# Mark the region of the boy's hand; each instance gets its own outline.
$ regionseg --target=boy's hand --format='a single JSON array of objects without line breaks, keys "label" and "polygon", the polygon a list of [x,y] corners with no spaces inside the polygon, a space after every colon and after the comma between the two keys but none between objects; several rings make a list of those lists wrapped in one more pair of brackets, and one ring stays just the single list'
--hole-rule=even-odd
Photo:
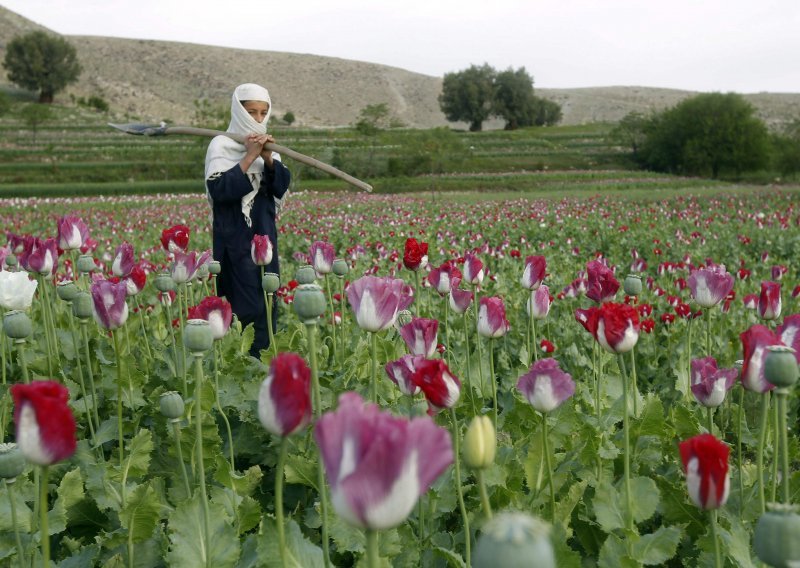
[{"label": "boy's hand", "polygon": [[264,144],[269,143],[274,143],[275,141],[274,137],[268,134],[258,137],[261,141],[262,147],[260,155],[264,160],[265,164],[269,169],[273,169],[273,155],[272,151],[267,149],[263,147]]}]

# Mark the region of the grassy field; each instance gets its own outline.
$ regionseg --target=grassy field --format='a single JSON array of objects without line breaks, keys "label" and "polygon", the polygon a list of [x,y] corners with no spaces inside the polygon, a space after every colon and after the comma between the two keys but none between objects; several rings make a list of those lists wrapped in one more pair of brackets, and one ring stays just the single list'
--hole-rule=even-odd
[{"label": "grassy field", "polygon": [[[513,131],[462,132],[443,129],[426,130],[392,129],[368,137],[350,129],[305,129],[277,126],[271,129],[280,143],[329,163],[372,184],[378,193],[459,191],[521,193],[554,196],[573,194],[638,192],[646,196],[676,189],[720,188],[730,186],[722,182],[632,170],[624,149],[611,145],[607,136],[612,125],[593,124],[580,126],[530,128]],[[169,193],[203,193],[202,172],[208,138],[182,136],[151,138],[126,135],[107,126],[110,117],[89,110],[71,107],[54,108],[54,118],[38,126],[35,131],[11,113],[0,119],[0,197],[107,195]],[[348,189],[343,182],[299,163],[289,161],[293,176],[293,190],[334,191]]]}]

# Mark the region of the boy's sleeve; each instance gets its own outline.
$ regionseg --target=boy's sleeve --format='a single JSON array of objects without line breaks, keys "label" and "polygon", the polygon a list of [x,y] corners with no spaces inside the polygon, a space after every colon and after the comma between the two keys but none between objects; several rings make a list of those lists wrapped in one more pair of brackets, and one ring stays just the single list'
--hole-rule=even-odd
[{"label": "boy's sleeve", "polygon": [[290,171],[278,160],[273,160],[273,170],[265,169],[262,179],[261,186],[261,190],[265,193],[277,199],[283,198],[290,184],[291,178]]},{"label": "boy's sleeve", "polygon": [[209,193],[214,201],[222,203],[238,201],[253,189],[248,177],[241,170],[240,165],[236,165],[229,170],[212,174],[206,181]]}]

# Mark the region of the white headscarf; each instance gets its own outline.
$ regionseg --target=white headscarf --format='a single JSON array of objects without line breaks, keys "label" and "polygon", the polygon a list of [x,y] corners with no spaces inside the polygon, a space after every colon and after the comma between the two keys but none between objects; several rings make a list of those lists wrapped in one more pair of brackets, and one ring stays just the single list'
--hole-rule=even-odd
[{"label": "white headscarf", "polygon": [[[243,135],[247,135],[253,133],[261,135],[266,134],[268,121],[272,110],[271,100],[267,89],[255,84],[247,83],[238,86],[232,94],[231,107],[231,118],[227,132]],[[205,162],[205,180],[211,179],[230,169],[239,163],[246,154],[245,146],[225,136],[216,136],[210,143],[207,152]],[[246,172],[254,189],[242,198],[242,212],[249,227],[252,223],[250,212],[261,181],[264,168],[264,160],[259,156],[250,166]],[[259,123],[252,117],[242,105],[242,101],[262,101],[268,104],[267,114],[263,122]],[[280,161],[280,156],[273,152],[273,158]],[[212,201],[206,185],[207,196],[211,205]]]}]

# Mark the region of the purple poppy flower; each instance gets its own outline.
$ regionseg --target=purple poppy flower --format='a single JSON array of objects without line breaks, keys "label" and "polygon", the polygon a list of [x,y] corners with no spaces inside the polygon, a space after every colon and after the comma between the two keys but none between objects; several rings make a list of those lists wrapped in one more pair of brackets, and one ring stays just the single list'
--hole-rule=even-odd
[{"label": "purple poppy flower", "polygon": [[266,266],[272,261],[273,253],[273,246],[268,235],[254,235],[251,241],[251,257],[254,263],[259,266]]},{"label": "purple poppy flower", "polygon": [[472,302],[474,296],[474,292],[459,289],[460,278],[453,278],[453,286],[450,291],[449,297],[450,307],[456,314],[463,314],[469,307]]},{"label": "purple poppy flower", "polygon": [[795,356],[800,364],[800,314],[795,314],[785,317],[782,324],[776,330],[781,343],[794,349],[795,349]]},{"label": "purple poppy flower", "polygon": [[126,302],[127,292],[127,286],[125,282],[114,283],[107,280],[102,280],[92,284],[91,291],[93,302],[93,314],[98,324],[102,327],[109,330],[114,330],[122,326],[126,321],[128,317],[128,307]]},{"label": "purple poppy flower", "polygon": [[405,325],[400,328],[400,334],[407,346],[411,354],[418,355],[429,358],[433,357],[437,346],[437,335],[439,323],[436,319],[418,318],[414,317],[411,322]]},{"label": "purple poppy flower", "polygon": [[551,304],[551,300],[549,291],[549,287],[545,285],[541,285],[536,290],[531,292],[531,296],[526,306],[529,317],[536,320],[544,319],[548,316]]},{"label": "purple poppy flower", "polygon": [[758,301],[758,312],[761,318],[767,320],[772,320],[780,317],[782,307],[781,298],[781,287],[780,283],[768,281],[762,281],[761,286],[761,292]]},{"label": "purple poppy flower", "polygon": [[211,255],[210,251],[204,251],[198,255],[196,251],[187,253],[175,252],[170,275],[177,284],[182,284],[194,279],[199,269],[202,265],[210,263]]},{"label": "purple poppy flower", "polygon": [[262,383],[259,394],[258,405],[259,419],[266,430],[275,435],[288,436],[301,430],[310,423],[312,415],[311,388],[311,371],[303,359],[295,353],[280,353],[272,359],[267,377]]},{"label": "purple poppy flower", "polygon": [[588,286],[586,292],[587,297],[599,303],[603,303],[613,300],[620,285],[614,275],[613,271],[599,260],[592,260],[587,265],[587,276]]},{"label": "purple poppy flower", "polygon": [[437,268],[432,269],[427,276],[428,283],[442,296],[449,293],[454,286],[454,279],[462,279],[462,274],[458,268],[452,263],[448,261]]},{"label": "purple poppy flower", "polygon": [[527,373],[521,376],[518,381],[516,387],[525,397],[528,402],[537,410],[543,413],[549,412],[557,408],[574,394],[576,386],[570,375],[559,368],[558,360],[551,358],[545,358],[535,362]]},{"label": "purple poppy flower", "polygon": [[81,248],[86,240],[89,236],[89,231],[86,225],[81,218],[74,215],[65,215],[57,221],[58,247],[64,250],[76,250]]},{"label": "purple poppy flower", "polygon": [[115,255],[112,265],[112,273],[116,276],[123,278],[128,276],[131,272],[135,263],[133,246],[126,242],[124,242],[116,248]]},{"label": "purple poppy flower", "polygon": [[544,256],[528,256],[525,261],[525,267],[520,281],[523,287],[530,290],[536,290],[544,279],[546,272],[546,260]]},{"label": "purple poppy flower", "polygon": [[502,298],[498,297],[484,297],[480,299],[480,305],[478,317],[477,328],[478,333],[484,337],[493,338],[502,337],[509,331],[510,327],[509,323],[506,317],[505,307]]},{"label": "purple poppy flower", "polygon": [[397,360],[391,361],[385,365],[385,370],[388,376],[398,387],[403,394],[410,396],[415,396],[420,390],[420,386],[414,383],[413,377],[417,364],[426,359],[422,356],[408,355],[404,355]]},{"label": "purple poppy flower", "polygon": [[727,273],[724,266],[714,266],[714,267],[692,271],[688,279],[688,284],[692,298],[696,301],[698,305],[704,308],[710,308],[720,303],[729,293],[732,289],[734,284],[734,278],[732,274]]},{"label": "purple poppy flower", "polygon": [[349,285],[346,292],[348,300],[355,314],[356,321],[361,328],[369,332],[375,332],[383,330],[393,325],[397,317],[398,312],[409,307],[413,300],[413,289],[408,286],[400,279],[363,276]]},{"label": "purple poppy flower", "polygon": [[27,268],[29,272],[33,272],[45,275],[54,273],[57,266],[58,256],[57,244],[55,238],[50,238],[43,240],[34,238],[31,242],[30,252],[27,256]]},{"label": "purple poppy flower", "polygon": [[743,347],[742,385],[748,390],[761,393],[774,389],[774,385],[768,382],[764,376],[764,361],[766,357],[766,347],[773,345],[781,345],[781,339],[768,328],[757,323],[740,335]]},{"label": "purple poppy flower", "polygon": [[484,267],[482,263],[475,254],[468,252],[465,257],[463,273],[463,278],[469,285],[479,285],[482,283],[484,276]]},{"label": "purple poppy flower", "polygon": [[326,274],[331,273],[335,254],[335,250],[332,244],[321,241],[315,241],[310,248],[310,252],[311,264],[318,274]]},{"label": "purple poppy flower", "polygon": [[350,392],[340,396],[337,410],[323,415],[315,425],[314,436],[320,450],[331,492],[331,502],[338,515],[353,526],[378,530],[390,529],[402,523],[410,513],[420,497],[454,460],[450,434],[426,416],[410,419],[396,417],[387,412],[381,412],[376,404],[365,404],[358,394]]},{"label": "purple poppy flower", "polygon": [[698,402],[706,407],[719,407],[724,401],[726,394],[735,384],[738,373],[737,369],[718,369],[716,360],[711,356],[699,359],[692,359],[691,364],[691,390]]}]

